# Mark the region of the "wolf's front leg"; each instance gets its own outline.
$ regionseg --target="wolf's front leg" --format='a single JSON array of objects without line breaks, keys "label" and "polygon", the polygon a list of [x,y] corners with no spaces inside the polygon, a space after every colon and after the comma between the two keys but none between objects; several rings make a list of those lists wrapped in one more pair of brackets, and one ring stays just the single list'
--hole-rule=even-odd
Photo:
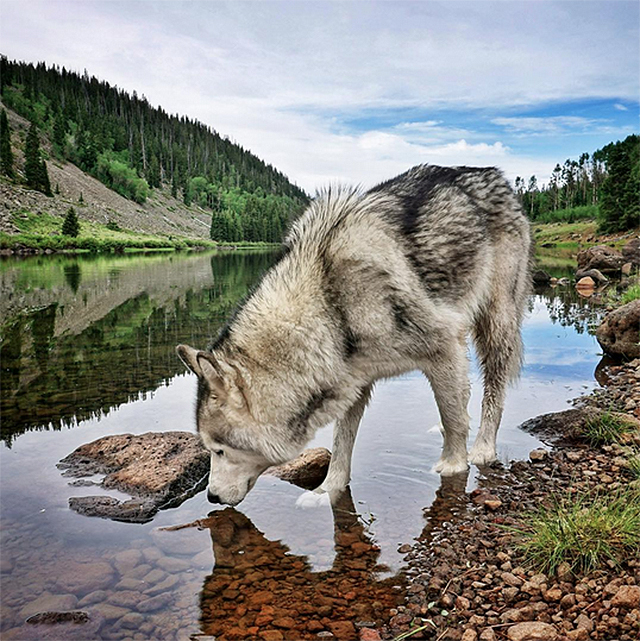
[{"label": "wolf's front leg", "polygon": [[466,354],[466,341],[457,341],[450,344],[446,354],[425,366],[423,370],[431,384],[441,418],[444,439],[442,455],[434,469],[445,477],[467,471],[467,442],[469,427],[469,417],[467,409],[470,395],[470,388],[468,376],[468,362]]},{"label": "wolf's front leg", "polygon": [[335,493],[342,490],[349,484],[351,476],[351,465],[353,448],[361,419],[367,404],[370,398],[372,386],[370,385],[363,389],[358,399],[341,419],[337,420],[334,427],[332,456],[326,477],[322,484],[314,491],[319,492]]}]

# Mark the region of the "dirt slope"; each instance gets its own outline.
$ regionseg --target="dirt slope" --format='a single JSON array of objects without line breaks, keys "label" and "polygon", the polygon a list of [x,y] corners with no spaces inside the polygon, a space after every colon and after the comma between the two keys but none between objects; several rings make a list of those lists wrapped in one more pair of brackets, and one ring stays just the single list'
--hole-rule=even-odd
[{"label": "dirt slope", "polygon": [[[104,224],[112,220],[123,228],[139,232],[197,238],[208,238],[211,215],[201,208],[194,205],[187,207],[182,201],[172,197],[169,190],[153,189],[145,205],[140,205],[119,195],[71,163],[48,159],[47,164],[52,190],[58,189],[60,193],[50,197],[3,179],[0,183],[0,231],[14,233],[18,231],[12,221],[14,215],[22,211],[45,212],[62,218],[71,205],[75,207],[80,218]],[[29,123],[14,112],[6,109],[12,133],[12,142],[18,173],[22,172],[23,160],[22,151]],[[49,152],[47,141],[42,141],[43,148]],[[80,193],[84,202],[79,204]]]}]

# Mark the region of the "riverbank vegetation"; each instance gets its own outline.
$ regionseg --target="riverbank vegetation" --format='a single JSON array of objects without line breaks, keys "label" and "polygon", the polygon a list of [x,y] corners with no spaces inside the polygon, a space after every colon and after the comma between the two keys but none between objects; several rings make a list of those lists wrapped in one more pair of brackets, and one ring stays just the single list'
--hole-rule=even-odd
[{"label": "riverbank vegetation", "polygon": [[522,533],[519,547],[525,557],[536,570],[553,576],[561,564],[566,563],[573,572],[583,574],[611,563],[616,566],[629,555],[637,556],[640,552],[640,489],[628,486],[623,489],[602,495],[593,492],[577,498],[572,494],[568,494],[555,502],[551,508],[543,507],[522,519],[528,525]]},{"label": "riverbank vegetation", "polygon": [[[134,232],[129,230],[120,229],[118,225],[112,222],[105,225],[87,220],[78,221],[76,215],[77,232],[74,236],[64,231],[66,221],[46,213],[34,213],[25,211],[14,217],[13,222],[20,232],[16,234],[0,233],[0,250],[9,250],[28,253],[45,251],[108,252],[118,253],[128,251],[163,250],[186,250],[196,248],[216,248],[222,245],[217,242],[205,239],[155,235]],[[235,242],[231,245],[235,248],[251,248],[268,247],[269,243],[253,242]]]}]

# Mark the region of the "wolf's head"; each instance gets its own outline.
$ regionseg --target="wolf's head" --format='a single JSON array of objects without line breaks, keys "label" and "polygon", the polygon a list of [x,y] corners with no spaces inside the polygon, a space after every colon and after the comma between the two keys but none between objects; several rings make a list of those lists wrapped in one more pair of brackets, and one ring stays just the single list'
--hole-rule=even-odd
[{"label": "wolf's head", "polygon": [[217,359],[211,352],[198,350],[185,345],[177,345],[177,353],[186,366],[198,376],[198,393],[196,413],[197,429],[204,445],[211,453],[211,462],[207,498],[213,503],[237,505],[254,485],[259,475],[278,461],[268,458],[260,447],[261,439],[249,410],[243,387],[242,378],[238,370],[221,358]]}]

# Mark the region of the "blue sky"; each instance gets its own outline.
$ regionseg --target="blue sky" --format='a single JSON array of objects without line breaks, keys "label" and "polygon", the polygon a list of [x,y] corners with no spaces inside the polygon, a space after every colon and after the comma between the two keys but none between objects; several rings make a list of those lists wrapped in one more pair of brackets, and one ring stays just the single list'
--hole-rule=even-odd
[{"label": "blue sky", "polygon": [[503,1],[282,1],[226,2],[3,0],[0,10],[2,52],[12,58],[52,63],[88,73],[141,95],[170,112],[194,117],[258,154],[310,192],[332,180],[371,185],[422,161],[438,164],[498,165],[511,178],[536,174],[543,183],[556,164],[640,130],[640,2],[623,0]]}]

